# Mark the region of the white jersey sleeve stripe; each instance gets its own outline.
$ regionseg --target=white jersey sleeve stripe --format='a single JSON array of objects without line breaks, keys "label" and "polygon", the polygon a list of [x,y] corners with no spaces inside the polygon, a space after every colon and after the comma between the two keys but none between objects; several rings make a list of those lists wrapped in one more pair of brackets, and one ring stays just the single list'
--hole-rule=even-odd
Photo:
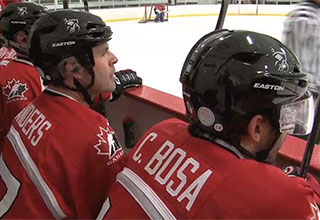
[{"label": "white jersey sleeve stripe", "polygon": [[110,208],[111,207],[110,203],[110,199],[108,198],[107,198],[104,203],[98,216],[96,219],[97,220],[103,220],[104,218],[104,217]]},{"label": "white jersey sleeve stripe", "polygon": [[0,199],[0,218],[9,210],[15,199],[18,194],[20,187],[21,184],[19,182],[10,172],[6,164],[3,159],[2,153],[1,152],[0,161],[0,174],[1,178],[5,184],[7,188],[7,191],[5,195],[1,201]]},{"label": "white jersey sleeve stripe", "polygon": [[156,219],[175,220],[176,218],[158,196],[147,183],[146,183],[136,174],[132,170],[128,168],[124,168],[117,176],[117,180],[133,197],[140,205],[146,213],[151,219]]},{"label": "white jersey sleeve stripe", "polygon": [[66,215],[60,207],[53,193],[42,177],[36,165],[32,159],[25,146],[21,139],[19,134],[12,125],[9,132],[7,136],[13,147],[19,159],[26,171],[29,177],[35,185],[46,205],[56,219],[62,219],[67,217]]}]

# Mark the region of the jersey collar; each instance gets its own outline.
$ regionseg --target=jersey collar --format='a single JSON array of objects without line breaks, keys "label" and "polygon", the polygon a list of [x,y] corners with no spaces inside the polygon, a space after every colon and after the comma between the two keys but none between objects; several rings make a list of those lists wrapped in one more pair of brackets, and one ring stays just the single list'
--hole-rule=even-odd
[{"label": "jersey collar", "polygon": [[78,102],[77,100],[70,96],[59,91],[53,90],[55,89],[49,88],[47,87],[44,91],[45,93],[50,94],[56,96],[62,96],[68,98],[77,102]]}]

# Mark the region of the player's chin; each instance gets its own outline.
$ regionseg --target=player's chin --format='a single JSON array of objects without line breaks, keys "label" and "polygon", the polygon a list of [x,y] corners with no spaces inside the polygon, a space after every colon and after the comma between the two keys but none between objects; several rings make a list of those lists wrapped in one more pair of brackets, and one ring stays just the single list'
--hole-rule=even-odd
[{"label": "player's chin", "polygon": [[108,92],[112,92],[116,89],[116,85],[114,81],[111,83],[110,84],[107,89],[108,89]]}]

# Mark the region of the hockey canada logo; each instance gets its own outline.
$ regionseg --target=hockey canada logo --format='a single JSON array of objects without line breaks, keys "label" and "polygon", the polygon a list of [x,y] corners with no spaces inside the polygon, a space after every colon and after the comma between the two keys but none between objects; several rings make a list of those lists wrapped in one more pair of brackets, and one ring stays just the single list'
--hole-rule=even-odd
[{"label": "hockey canada logo", "polygon": [[8,97],[7,103],[10,102],[16,101],[27,100],[27,99],[24,95],[24,93],[28,90],[27,85],[28,84],[21,83],[20,80],[15,80],[14,78],[10,81],[8,81],[6,85],[2,89],[3,95],[4,95]]},{"label": "hockey canada logo", "polygon": [[18,11],[18,13],[20,16],[24,16],[24,15],[28,14],[27,7],[17,7]]},{"label": "hockey canada logo", "polygon": [[[108,164],[109,165],[116,161],[123,153],[122,148],[115,134],[114,135],[114,131],[112,131],[108,128],[105,128],[99,127],[100,131],[100,133],[96,135],[99,137],[98,142],[94,147],[97,151],[97,155],[108,155],[110,160]],[[120,154],[117,154],[117,152],[120,152]]]},{"label": "hockey canada logo", "polygon": [[275,64],[276,68],[277,66],[278,71],[280,71],[284,72],[288,71],[289,67],[287,62],[287,58],[285,53],[282,51],[275,51],[274,48],[271,48],[272,54],[272,56],[276,59]]},{"label": "hockey canada logo", "polygon": [[65,21],[66,26],[67,24],[67,29],[69,32],[70,33],[74,33],[72,32],[79,31],[80,29],[79,23],[78,19],[69,19]]}]

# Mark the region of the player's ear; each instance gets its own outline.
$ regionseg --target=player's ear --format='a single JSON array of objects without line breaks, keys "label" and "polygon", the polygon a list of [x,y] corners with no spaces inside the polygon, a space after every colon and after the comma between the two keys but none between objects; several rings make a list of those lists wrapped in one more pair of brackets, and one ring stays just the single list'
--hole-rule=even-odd
[{"label": "player's ear", "polygon": [[263,127],[264,118],[263,116],[258,114],[253,117],[252,118],[249,123],[247,128],[248,130],[248,136],[253,140],[256,142],[259,142],[261,139],[261,135]]},{"label": "player's ear", "polygon": [[241,145],[247,149],[247,148],[251,148],[252,146],[256,146],[258,142],[260,142],[262,138],[263,126],[263,121],[265,120],[262,115],[259,115],[259,114],[252,117],[247,126],[247,130],[246,134],[241,137]]}]

